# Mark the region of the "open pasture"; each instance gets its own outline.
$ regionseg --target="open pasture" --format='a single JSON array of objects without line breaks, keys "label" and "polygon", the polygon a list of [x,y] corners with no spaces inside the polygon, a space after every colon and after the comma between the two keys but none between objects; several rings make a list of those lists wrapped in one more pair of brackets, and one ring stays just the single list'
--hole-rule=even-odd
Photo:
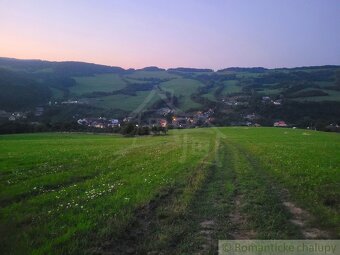
[{"label": "open pasture", "polygon": [[[127,138],[115,135],[71,134],[61,134],[55,133],[0,136],[0,248],[1,254],[94,254],[117,251],[123,254],[130,252],[143,253],[148,251],[186,253],[215,251],[216,243],[210,244],[207,240],[248,238],[280,239],[339,238],[339,205],[340,137],[335,134],[294,129],[259,128],[206,128],[202,129],[172,130],[165,136],[158,136]],[[298,209],[306,213],[303,218],[298,218],[293,209]]]}]

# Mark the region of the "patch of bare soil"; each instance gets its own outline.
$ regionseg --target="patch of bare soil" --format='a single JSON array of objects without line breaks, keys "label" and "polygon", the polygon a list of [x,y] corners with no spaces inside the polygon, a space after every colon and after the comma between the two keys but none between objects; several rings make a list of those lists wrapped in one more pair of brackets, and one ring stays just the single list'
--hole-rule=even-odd
[{"label": "patch of bare soil", "polygon": [[241,210],[242,204],[241,206],[242,196],[240,195],[236,195],[234,199],[234,210],[229,216],[231,223],[233,226],[233,232],[229,234],[236,240],[244,240],[255,239],[256,237],[256,232],[248,227],[247,221],[246,217],[242,214]]},{"label": "patch of bare soil", "polygon": [[312,227],[308,226],[308,222],[312,219],[312,216],[306,211],[294,204],[293,202],[289,201],[284,201],[283,204],[288,210],[291,214],[293,219],[289,220],[295,225],[299,227],[301,232],[306,239],[325,239],[330,238],[330,234],[328,232],[315,227]]},{"label": "patch of bare soil", "polygon": [[310,226],[307,224],[313,220],[313,219],[312,215],[305,210],[299,207],[290,200],[289,192],[287,189],[283,189],[281,194],[282,198],[282,202],[285,207],[290,213],[292,216],[290,222],[295,225],[299,228],[302,234],[305,239],[327,239],[331,238],[331,234],[328,232],[319,228]]},{"label": "patch of bare soil", "polygon": [[200,247],[199,251],[195,253],[195,255],[199,255],[208,254],[212,250],[216,250],[217,248],[216,241],[214,237],[216,230],[216,225],[214,220],[205,220],[200,223],[200,229],[198,235],[199,240],[200,238]]}]

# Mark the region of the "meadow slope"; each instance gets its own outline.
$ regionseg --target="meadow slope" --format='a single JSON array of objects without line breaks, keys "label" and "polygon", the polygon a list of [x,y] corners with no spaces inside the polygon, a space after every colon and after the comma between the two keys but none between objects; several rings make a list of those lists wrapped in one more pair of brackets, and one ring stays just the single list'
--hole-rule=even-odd
[{"label": "meadow slope", "polygon": [[149,252],[180,253],[216,252],[217,239],[290,239],[339,238],[340,156],[340,138],[338,134],[292,129],[258,128],[207,128],[201,129],[173,130],[166,136],[126,138],[114,135],[72,134],[51,133],[47,134],[8,135],[0,136],[0,254],[137,254]]}]

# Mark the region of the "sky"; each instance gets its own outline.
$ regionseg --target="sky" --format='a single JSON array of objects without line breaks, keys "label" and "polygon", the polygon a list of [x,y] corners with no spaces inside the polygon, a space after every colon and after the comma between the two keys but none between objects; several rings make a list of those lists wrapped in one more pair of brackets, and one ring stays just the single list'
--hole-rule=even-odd
[{"label": "sky", "polygon": [[261,66],[271,68],[335,64],[340,65],[340,0],[169,0],[0,0],[0,56],[27,59],[41,59],[55,61],[74,60],[131,68],[141,68],[147,66],[157,66],[165,68],[176,67],[190,67],[219,69],[234,66],[248,67]]}]

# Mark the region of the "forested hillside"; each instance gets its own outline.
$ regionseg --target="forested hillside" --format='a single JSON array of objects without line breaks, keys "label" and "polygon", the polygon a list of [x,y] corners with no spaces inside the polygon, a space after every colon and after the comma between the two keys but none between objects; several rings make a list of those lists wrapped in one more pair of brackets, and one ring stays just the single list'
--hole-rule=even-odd
[{"label": "forested hillside", "polygon": [[277,120],[283,120],[294,125],[306,126],[327,125],[338,122],[340,117],[340,66],[324,66],[272,69],[268,69],[260,67],[250,68],[233,67],[216,71],[209,69],[181,68],[172,68],[167,70],[156,67],[148,67],[136,70],[79,62],[54,62],[35,60],[21,60],[5,58],[0,58],[0,110],[9,112],[20,111],[33,111],[35,107],[43,107],[49,114],[43,121],[71,121],[75,118],[104,116],[122,118],[132,115],[141,114],[143,118],[155,117],[160,109],[167,108],[171,110],[171,116],[178,115],[192,114],[198,111],[214,111],[209,115],[215,125],[242,125],[249,121],[253,124],[270,125]]}]

